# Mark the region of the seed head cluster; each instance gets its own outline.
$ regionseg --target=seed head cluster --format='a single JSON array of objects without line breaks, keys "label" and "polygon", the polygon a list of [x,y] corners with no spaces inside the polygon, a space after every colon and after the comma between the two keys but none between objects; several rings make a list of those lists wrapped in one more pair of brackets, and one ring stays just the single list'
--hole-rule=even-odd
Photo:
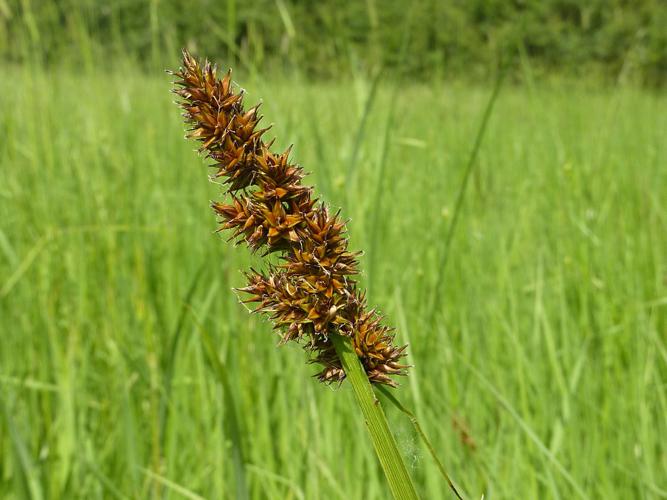
[{"label": "seed head cluster", "polygon": [[290,150],[280,153],[271,152],[273,141],[265,142],[263,137],[268,128],[259,128],[258,105],[244,111],[242,91],[234,91],[230,71],[218,79],[216,69],[207,61],[201,64],[184,50],[182,67],[175,74],[175,92],[179,97],[185,120],[190,127],[188,136],[201,142],[200,152],[213,161],[214,177],[224,181],[229,200],[212,203],[212,208],[219,217],[222,229],[231,232],[230,240],[246,243],[252,251],[261,250],[263,254],[278,252],[279,261],[263,272],[252,269],[247,275],[248,285],[238,291],[247,294],[243,302],[255,304],[254,311],[268,314],[283,342],[296,341],[313,353],[311,360],[324,366],[317,376],[321,382],[343,381],[345,374],[330,337],[331,332],[350,338],[371,382],[396,386],[390,375],[404,375],[407,366],[400,363],[406,347],[393,346],[393,335],[376,310],[367,308],[364,292],[358,289],[355,277],[358,273],[358,253],[349,251],[345,223],[338,212],[333,213],[313,196],[313,188],[301,184],[305,174],[301,167],[290,162]]}]

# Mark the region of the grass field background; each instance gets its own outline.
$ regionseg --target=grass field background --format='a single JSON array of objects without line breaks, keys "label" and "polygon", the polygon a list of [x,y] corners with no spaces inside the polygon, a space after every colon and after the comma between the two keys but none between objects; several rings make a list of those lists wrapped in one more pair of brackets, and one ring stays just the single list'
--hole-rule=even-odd
[{"label": "grass field background", "polygon": [[[305,167],[323,200],[344,210],[354,249],[364,249],[362,282],[409,349],[410,374],[394,394],[416,413],[454,479],[468,498],[665,498],[667,494],[667,106],[664,93],[633,88],[539,83],[502,89],[469,184],[446,268],[444,243],[464,169],[491,87],[435,82],[400,86],[381,80],[375,92],[370,78],[324,84],[237,74],[251,101],[259,100],[281,148],[295,143],[293,157]],[[218,197],[218,187],[207,181],[204,163],[186,140],[167,76],[120,69],[112,73],[42,70],[29,66],[1,68],[0,91],[0,498],[387,498],[388,492],[348,385],[332,389],[317,383],[302,351],[294,346],[279,348],[268,323],[247,314],[232,292],[253,259],[220,239],[208,202]],[[404,415],[387,408],[400,447],[424,498],[447,498],[450,493]]]}]

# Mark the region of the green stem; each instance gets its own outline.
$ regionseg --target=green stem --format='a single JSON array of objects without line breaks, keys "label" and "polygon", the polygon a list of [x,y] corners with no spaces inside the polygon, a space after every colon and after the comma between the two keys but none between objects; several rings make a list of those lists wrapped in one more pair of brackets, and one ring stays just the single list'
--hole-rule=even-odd
[{"label": "green stem", "polygon": [[331,337],[337,353],[341,361],[347,377],[351,384],[358,404],[364,416],[365,422],[392,493],[396,500],[414,500],[418,499],[415,489],[391,431],[380,402],[376,397],[363,367],[354,350],[350,339],[333,333]]}]

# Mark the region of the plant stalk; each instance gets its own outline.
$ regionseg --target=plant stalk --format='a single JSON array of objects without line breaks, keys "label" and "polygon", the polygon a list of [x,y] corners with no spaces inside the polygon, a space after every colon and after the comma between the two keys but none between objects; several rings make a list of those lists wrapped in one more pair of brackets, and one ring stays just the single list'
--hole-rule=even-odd
[{"label": "plant stalk", "polygon": [[390,487],[391,492],[396,500],[417,500],[418,496],[394,438],[389,429],[389,425],[379,400],[377,399],[363,367],[355,351],[349,338],[336,334],[332,334],[331,338],[341,362],[347,378],[351,384],[358,404],[361,410],[374,447]]}]

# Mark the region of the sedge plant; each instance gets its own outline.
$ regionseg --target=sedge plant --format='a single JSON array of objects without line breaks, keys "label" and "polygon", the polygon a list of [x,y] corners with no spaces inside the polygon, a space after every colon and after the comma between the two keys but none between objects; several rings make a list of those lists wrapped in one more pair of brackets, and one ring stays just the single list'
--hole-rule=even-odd
[{"label": "sedge plant", "polygon": [[392,332],[376,309],[368,308],[366,299],[355,278],[359,271],[358,254],[349,250],[345,221],[314,196],[313,188],[303,184],[304,170],[290,160],[290,149],[279,153],[272,151],[273,141],[265,141],[266,128],[260,128],[259,105],[244,109],[243,91],[237,91],[231,79],[231,70],[219,78],[215,66],[207,61],[201,63],[184,50],[182,67],[175,73],[175,92],[179,97],[185,120],[190,127],[188,137],[200,142],[200,152],[213,162],[213,178],[223,181],[228,199],[211,204],[220,221],[220,230],[231,232],[230,239],[245,244],[254,252],[279,255],[278,263],[268,263],[265,270],[252,269],[246,273],[248,285],[240,289],[244,303],[254,304],[254,312],[268,315],[282,343],[298,342],[311,354],[310,360],[322,367],[316,377],[323,383],[341,383],[345,378],[350,381],[390,488],[396,499],[417,499],[415,489],[372,385],[396,387],[393,376],[405,375],[409,366],[403,363],[406,346],[397,346]]}]

